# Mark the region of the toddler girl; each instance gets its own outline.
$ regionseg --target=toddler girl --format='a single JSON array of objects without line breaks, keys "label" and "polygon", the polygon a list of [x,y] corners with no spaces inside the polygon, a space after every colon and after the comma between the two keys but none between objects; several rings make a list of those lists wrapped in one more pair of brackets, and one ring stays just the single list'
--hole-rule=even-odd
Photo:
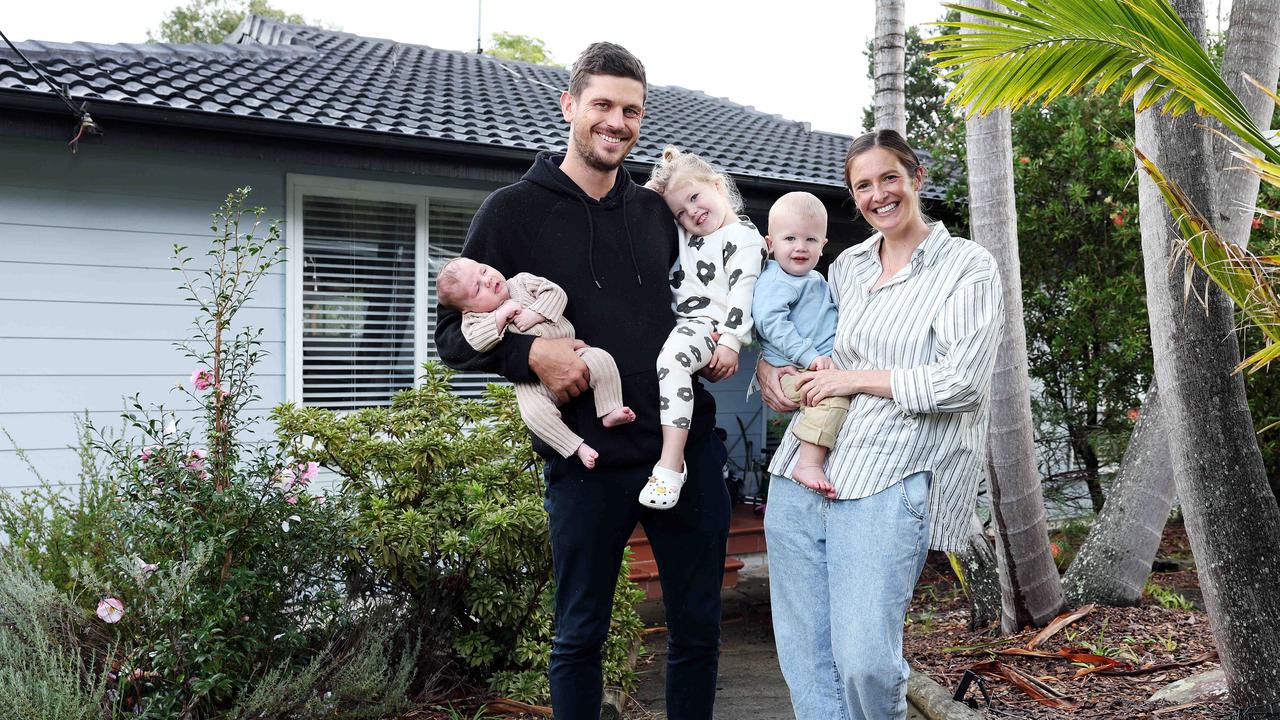
[{"label": "toddler girl", "polygon": [[750,313],[754,284],[766,255],[761,235],[745,216],[739,218],[742,202],[731,179],[697,156],[668,145],[646,185],[661,194],[674,215],[679,229],[679,254],[670,276],[677,323],[657,358],[663,445],[661,456],[639,498],[642,504],[659,509],[671,508],[677,500],[686,475],[683,457],[693,410],[692,375],[706,367],[712,380],[724,379],[737,371],[739,347],[750,342],[752,322]]}]

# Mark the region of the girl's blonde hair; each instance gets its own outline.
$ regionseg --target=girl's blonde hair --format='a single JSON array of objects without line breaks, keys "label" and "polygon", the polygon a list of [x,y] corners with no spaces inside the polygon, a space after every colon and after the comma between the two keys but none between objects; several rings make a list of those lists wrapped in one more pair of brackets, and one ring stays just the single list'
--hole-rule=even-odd
[{"label": "girl's blonde hair", "polygon": [[661,194],[681,183],[692,180],[713,184],[719,179],[732,212],[741,214],[743,207],[743,201],[734,181],[727,173],[719,172],[705,160],[696,154],[683,152],[675,146],[669,145],[664,148],[661,158],[654,166],[646,186]]}]

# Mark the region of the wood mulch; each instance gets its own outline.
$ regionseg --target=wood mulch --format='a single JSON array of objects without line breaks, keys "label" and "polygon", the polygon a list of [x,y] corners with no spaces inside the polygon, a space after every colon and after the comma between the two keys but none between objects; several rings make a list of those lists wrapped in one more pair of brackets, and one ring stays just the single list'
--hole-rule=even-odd
[{"label": "wood mulch", "polygon": [[[1152,597],[1144,596],[1142,606],[1131,608],[1096,608],[1037,644],[1031,643],[1039,631],[1031,630],[1000,637],[997,626],[977,631],[968,630],[968,606],[944,555],[931,554],[913,599],[903,650],[910,665],[952,691],[957,687],[966,669],[978,666],[992,701],[987,708],[977,684],[971,686],[967,696],[978,700],[985,717],[1057,720],[1215,719],[1232,717],[1237,709],[1224,701],[1178,706],[1147,704],[1149,696],[1174,681],[1218,667],[1215,646],[1204,609],[1183,610],[1160,607]],[[1184,569],[1176,572],[1154,573],[1148,582],[1172,589],[1198,604],[1200,596],[1194,570]],[[1181,526],[1167,527],[1159,556],[1189,560],[1189,549]],[[1110,670],[1143,669],[1139,674],[1121,675],[1095,671],[1114,663]],[[1037,656],[1001,652],[1013,649],[1019,653],[1034,644]]]}]

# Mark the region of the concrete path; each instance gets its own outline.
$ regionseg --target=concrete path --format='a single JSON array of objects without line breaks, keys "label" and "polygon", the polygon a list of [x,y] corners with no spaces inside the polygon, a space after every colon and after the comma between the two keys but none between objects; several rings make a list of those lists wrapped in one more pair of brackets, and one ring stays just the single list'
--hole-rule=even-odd
[{"label": "concrete path", "polygon": [[[767,561],[763,555],[744,558],[748,563],[739,574],[739,586],[724,591],[723,608],[722,645],[714,720],[793,720],[788,690],[779,668],[773,639],[768,592]],[[627,714],[628,720],[663,720],[666,649],[665,633],[653,633],[646,638],[647,655],[641,662],[639,684],[632,698],[644,708]],[[663,608],[660,600],[646,602],[638,608],[647,627],[663,625]],[[924,720],[913,711],[907,720]]]}]

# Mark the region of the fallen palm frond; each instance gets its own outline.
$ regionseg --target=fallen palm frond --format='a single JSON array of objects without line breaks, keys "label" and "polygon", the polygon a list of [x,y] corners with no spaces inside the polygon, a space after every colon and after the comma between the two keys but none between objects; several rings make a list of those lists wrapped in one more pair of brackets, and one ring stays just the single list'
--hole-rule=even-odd
[{"label": "fallen palm frond", "polygon": [[974,672],[987,677],[1006,680],[1017,687],[1034,700],[1047,706],[1062,709],[1074,709],[1078,704],[1067,695],[1037,678],[996,660],[990,660],[971,666]]},{"label": "fallen palm frond", "polygon": [[1075,610],[1061,614],[1052,621],[1028,642],[1027,649],[1033,649],[1068,625],[1088,615],[1096,608],[1096,604],[1090,603]]}]

